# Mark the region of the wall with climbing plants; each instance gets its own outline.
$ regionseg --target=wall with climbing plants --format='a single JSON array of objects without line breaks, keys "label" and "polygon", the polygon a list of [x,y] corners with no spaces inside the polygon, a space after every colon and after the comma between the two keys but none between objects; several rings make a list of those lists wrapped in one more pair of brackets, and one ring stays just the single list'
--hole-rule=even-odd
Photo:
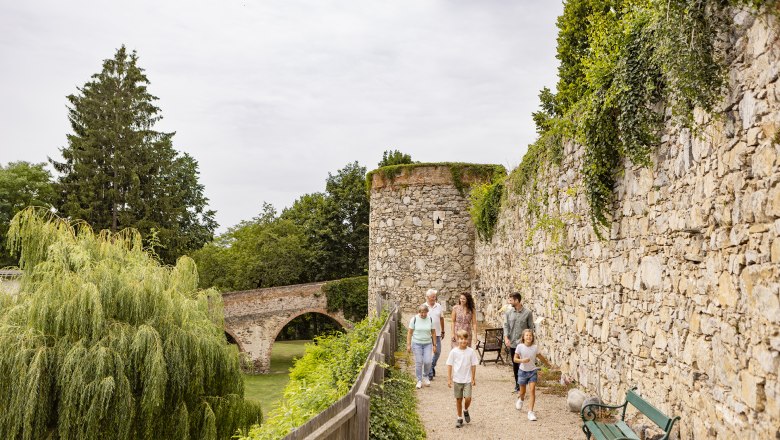
[{"label": "wall with climbing plants", "polygon": [[624,1],[568,0],[558,23],[559,79],[555,92],[542,90],[540,111],[533,115],[540,135],[520,164],[501,184],[503,189],[484,188],[472,194],[473,206],[487,207],[474,215],[477,230],[488,228],[475,247],[475,280],[486,322],[499,325],[508,292],[519,290],[537,318],[539,338],[548,356],[585,389],[609,402],[620,402],[632,385],[665,413],[681,416],[680,438],[780,438],[780,418],[780,108],[780,8],[776,1]]}]

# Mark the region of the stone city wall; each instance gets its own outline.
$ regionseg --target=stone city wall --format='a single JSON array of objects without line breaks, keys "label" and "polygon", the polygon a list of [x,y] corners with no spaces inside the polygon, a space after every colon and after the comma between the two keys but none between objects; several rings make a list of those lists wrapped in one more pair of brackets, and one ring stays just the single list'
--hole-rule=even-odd
[{"label": "stone city wall", "polygon": [[[683,439],[780,438],[780,178],[778,132],[780,125],[780,48],[776,16],[754,17],[741,11],[735,18],[735,59],[730,69],[729,92],[716,117],[697,113],[696,120],[706,127],[698,136],[685,129],[667,127],[650,169],[627,166],[617,185],[612,226],[604,240],[597,239],[587,217],[588,208],[578,170],[583,150],[567,144],[562,165],[548,170],[543,177],[549,194],[546,222],[528,219],[524,197],[512,194],[501,215],[493,243],[475,245],[475,290],[486,295],[479,304],[489,324],[499,325],[507,293],[519,289],[537,318],[542,352],[586,389],[609,402],[623,402],[626,390],[635,384],[647,399],[667,414],[681,416],[680,433]],[[472,255],[461,260],[449,254],[465,273]],[[413,265],[417,247],[404,249]],[[406,216],[387,211],[386,218],[404,220]],[[443,252],[458,248],[460,242],[441,247]],[[425,233],[410,242],[425,240]],[[424,287],[411,280],[411,287]]]},{"label": "stone city wall", "polygon": [[[410,167],[391,179],[379,172],[373,173],[370,199],[369,292],[369,310],[375,310],[375,297],[379,294],[399,304],[403,312],[413,312],[415,307],[424,302],[424,292],[431,287],[439,290],[439,301],[449,309],[462,292],[470,292],[473,271],[474,227],[470,219],[468,198],[460,193],[454,183],[450,167],[443,164]],[[464,175],[461,180],[466,184],[479,180],[476,176]]]}]

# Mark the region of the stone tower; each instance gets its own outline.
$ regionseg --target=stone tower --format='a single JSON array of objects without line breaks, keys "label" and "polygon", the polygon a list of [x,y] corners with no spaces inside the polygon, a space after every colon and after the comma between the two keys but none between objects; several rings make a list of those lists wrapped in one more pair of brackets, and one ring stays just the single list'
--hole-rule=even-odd
[{"label": "stone tower", "polygon": [[471,292],[473,279],[475,229],[470,217],[468,192],[471,185],[491,181],[495,173],[506,174],[505,168],[497,165],[445,164],[414,164],[383,167],[368,174],[368,182],[370,186],[369,303],[369,311],[374,309],[377,294],[397,302],[403,312],[413,312],[415,307],[423,302],[425,290],[432,288],[439,290],[440,302],[447,303],[447,310],[454,304],[461,293]]}]

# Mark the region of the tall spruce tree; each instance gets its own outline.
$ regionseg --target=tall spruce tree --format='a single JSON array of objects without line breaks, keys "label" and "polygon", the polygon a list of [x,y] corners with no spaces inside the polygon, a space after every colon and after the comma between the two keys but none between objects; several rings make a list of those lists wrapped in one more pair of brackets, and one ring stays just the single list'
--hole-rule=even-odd
[{"label": "tall spruce tree", "polygon": [[134,229],[96,234],[83,222],[73,223],[56,218],[44,210],[29,208],[13,217],[8,238],[14,249],[21,250],[20,265],[24,271],[18,296],[0,293],[0,438],[12,440],[43,439],[190,439],[227,440],[240,428],[247,429],[261,420],[260,404],[243,399],[243,385],[236,348],[227,343],[224,335],[221,296],[214,290],[197,290],[197,270],[192,259],[182,256],[174,267],[159,264],[143,247],[140,236]]},{"label": "tall spruce tree", "polygon": [[178,256],[199,248],[212,238],[215,227],[214,211],[208,210],[203,186],[198,182],[198,163],[188,154],[179,154],[172,146],[173,133],[155,131],[153,126],[163,118],[154,102],[158,99],[147,91],[150,82],[137,64],[138,58],[135,51],[129,53],[123,45],[111,59],[104,60],[102,70],[75,93],[66,97],[70,103],[68,116],[73,132],[67,136],[68,146],[61,148],[63,162],[49,160],[62,175],[57,184],[60,213],[74,219],[83,219],[97,229],[109,229],[112,233],[131,226],[161,247],[157,251],[164,262],[173,263]]}]

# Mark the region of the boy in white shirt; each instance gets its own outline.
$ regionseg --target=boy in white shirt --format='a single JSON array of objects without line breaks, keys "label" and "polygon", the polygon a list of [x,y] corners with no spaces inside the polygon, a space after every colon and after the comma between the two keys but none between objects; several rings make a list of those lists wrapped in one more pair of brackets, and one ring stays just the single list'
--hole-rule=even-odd
[{"label": "boy in white shirt", "polygon": [[[469,334],[464,330],[458,330],[456,334],[458,346],[451,350],[446,363],[448,367],[448,387],[452,388],[455,382],[454,391],[456,402],[457,418],[456,427],[461,429],[465,417],[466,423],[470,423],[471,419],[468,410],[471,403],[472,391],[472,387],[476,386],[475,377],[476,367],[479,362],[475,350],[468,346]],[[465,409],[463,406],[465,398]]]}]

